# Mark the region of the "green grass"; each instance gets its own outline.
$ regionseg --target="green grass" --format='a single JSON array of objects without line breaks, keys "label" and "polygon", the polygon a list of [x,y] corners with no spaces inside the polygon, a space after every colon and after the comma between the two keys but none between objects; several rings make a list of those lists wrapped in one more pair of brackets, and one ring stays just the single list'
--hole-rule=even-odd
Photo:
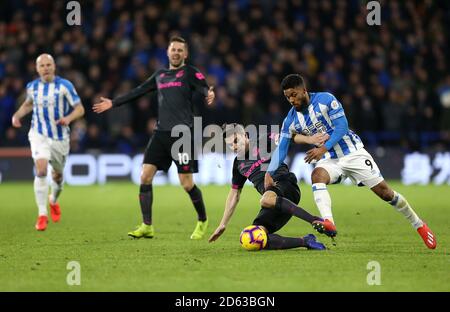
[{"label": "green grass", "polygon": [[[196,222],[195,213],[188,197],[180,187],[154,187],[154,223],[157,236],[153,239],[132,240],[125,234],[141,221],[137,198],[138,187],[128,183],[113,183],[103,186],[78,187],[66,186],[60,200],[63,211],[61,222],[56,224],[50,223],[46,232],[37,232],[34,227],[37,210],[35,206],[32,182],[26,183],[0,184],[0,291],[274,291],[450,291],[450,260],[448,248],[450,244],[450,190],[448,186],[402,186],[393,182],[393,187],[406,196],[421,217],[425,219],[437,235],[438,245],[437,250],[428,250],[414,229],[391,207],[375,197],[368,189],[342,186],[329,186],[333,202],[333,210],[339,233],[337,247],[331,246],[329,239],[322,235],[318,238],[332,248],[323,252],[296,249],[281,251],[245,252],[239,245],[239,234],[242,228],[250,224],[258,211],[259,194],[252,188],[247,186],[243,191],[241,201],[227,230],[217,242],[209,244],[206,239],[199,241],[188,240]],[[210,221],[209,235],[221,219],[228,187],[211,186],[202,188]],[[314,232],[310,225],[293,218],[279,233],[288,236],[297,236]],[[74,260],[81,264],[81,286],[67,286],[67,263]],[[365,280],[369,271],[365,266],[373,260],[381,264],[381,286],[369,286]],[[308,185],[300,185],[303,192],[301,205],[314,214],[318,214]]]}]

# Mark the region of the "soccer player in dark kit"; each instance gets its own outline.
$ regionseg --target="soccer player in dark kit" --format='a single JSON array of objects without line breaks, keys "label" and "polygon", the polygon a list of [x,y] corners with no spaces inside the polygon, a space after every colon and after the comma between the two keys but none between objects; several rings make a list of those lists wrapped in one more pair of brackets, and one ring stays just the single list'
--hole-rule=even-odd
[{"label": "soccer player in dark kit", "polygon": [[[311,234],[301,237],[284,237],[274,233],[280,229],[294,216],[308,222],[319,232],[331,237],[336,236],[336,230],[333,224],[311,214],[296,205],[300,202],[301,195],[296,176],[290,172],[288,166],[284,164],[278,168],[273,178],[274,184],[266,190],[264,186],[264,180],[265,172],[261,166],[270,164],[270,156],[262,156],[256,144],[252,150],[249,140],[267,140],[267,146],[271,146],[272,135],[260,134],[260,138],[249,138],[243,126],[238,124],[223,125],[223,134],[225,142],[230,149],[237,154],[233,164],[232,187],[227,198],[223,217],[220,224],[210,238],[209,243],[217,240],[224,232],[239,201],[242,188],[247,179],[251,181],[256,189],[262,196],[260,201],[261,209],[252,224],[262,226],[269,238],[265,249],[286,249],[300,247],[311,249],[324,250],[325,246],[316,240],[315,236]],[[328,136],[319,134],[315,136],[307,137],[300,134],[293,138],[296,143],[315,144],[322,145]]]},{"label": "soccer player in dark kit", "polygon": [[93,112],[100,113],[130,102],[153,91],[157,91],[158,99],[158,118],[157,129],[150,139],[145,151],[142,168],[139,198],[143,222],[137,229],[128,233],[129,236],[136,238],[151,238],[155,235],[152,223],[152,205],[153,199],[152,180],[158,170],[168,171],[173,160],[177,165],[180,183],[190,197],[198,215],[198,221],[190,239],[201,239],[206,231],[208,222],[201,191],[194,183],[192,174],[198,172],[198,164],[193,154],[193,143],[191,150],[183,150],[176,155],[172,155],[172,144],[180,139],[171,136],[172,127],[182,125],[189,126],[192,134],[193,120],[193,105],[192,100],[194,92],[198,92],[204,95],[208,105],[213,103],[215,95],[212,87],[208,87],[203,74],[193,66],[185,64],[188,54],[187,42],[182,37],[171,37],[167,52],[170,68],[158,70],[143,83],[126,94],[112,100],[101,96],[101,102],[93,104]]}]

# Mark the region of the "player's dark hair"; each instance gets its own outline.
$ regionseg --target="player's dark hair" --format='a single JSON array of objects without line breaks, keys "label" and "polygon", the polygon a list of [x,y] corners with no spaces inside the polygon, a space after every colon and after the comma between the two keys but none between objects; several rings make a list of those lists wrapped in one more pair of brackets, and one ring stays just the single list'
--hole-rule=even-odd
[{"label": "player's dark hair", "polygon": [[290,89],[292,88],[301,87],[305,88],[305,83],[304,79],[301,75],[297,74],[290,74],[283,78],[281,85],[282,90]]},{"label": "player's dark hair", "polygon": [[179,42],[184,44],[186,48],[187,51],[188,49],[188,45],[187,41],[183,38],[179,36],[175,36],[171,37],[169,41],[169,45],[173,42]]}]

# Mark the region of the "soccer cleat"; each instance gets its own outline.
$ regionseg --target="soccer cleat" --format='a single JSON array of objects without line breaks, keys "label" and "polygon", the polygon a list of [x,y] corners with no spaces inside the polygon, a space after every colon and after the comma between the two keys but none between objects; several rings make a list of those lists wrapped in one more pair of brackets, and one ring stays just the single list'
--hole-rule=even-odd
[{"label": "soccer cleat", "polygon": [[143,224],[137,226],[136,230],[128,232],[128,236],[135,238],[143,238],[141,237],[148,238],[153,238],[154,236],[154,230],[153,225],[148,225],[144,223],[141,223]]},{"label": "soccer cleat", "polygon": [[303,239],[306,245],[307,249],[314,250],[326,250],[326,247],[321,243],[317,241],[316,242],[316,238],[313,234],[309,234],[305,236],[304,235]]},{"label": "soccer cleat", "polygon": [[334,237],[337,235],[337,231],[336,227],[331,221],[327,219],[324,220],[320,219],[322,220],[317,220],[312,222],[312,225],[315,230],[320,233],[323,234],[327,235],[329,237]]},{"label": "soccer cleat", "polygon": [[44,215],[42,215],[38,217],[37,221],[35,226],[36,230],[41,231],[45,231],[47,227],[48,221],[48,217]]},{"label": "soccer cleat", "polygon": [[418,228],[417,230],[419,234],[422,238],[424,242],[429,249],[435,249],[437,244],[436,239],[434,234],[431,230],[427,225],[426,223],[423,223],[423,226]]},{"label": "soccer cleat", "polygon": [[57,222],[59,221],[61,216],[61,212],[59,204],[57,202],[53,203],[51,195],[49,195],[49,202],[51,217],[53,222]]},{"label": "soccer cleat", "polygon": [[190,239],[197,240],[201,239],[205,235],[208,225],[208,220],[204,220],[206,221],[198,221],[194,230],[190,237]]}]

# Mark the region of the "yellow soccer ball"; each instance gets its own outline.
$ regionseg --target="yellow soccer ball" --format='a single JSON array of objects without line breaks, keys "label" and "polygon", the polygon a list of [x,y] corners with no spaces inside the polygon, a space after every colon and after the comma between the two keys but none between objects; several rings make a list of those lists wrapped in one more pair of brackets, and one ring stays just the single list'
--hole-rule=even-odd
[{"label": "yellow soccer ball", "polygon": [[267,235],[263,228],[260,226],[255,225],[251,225],[244,228],[240,235],[240,243],[243,248],[249,251],[255,251],[263,249],[267,244]]}]

